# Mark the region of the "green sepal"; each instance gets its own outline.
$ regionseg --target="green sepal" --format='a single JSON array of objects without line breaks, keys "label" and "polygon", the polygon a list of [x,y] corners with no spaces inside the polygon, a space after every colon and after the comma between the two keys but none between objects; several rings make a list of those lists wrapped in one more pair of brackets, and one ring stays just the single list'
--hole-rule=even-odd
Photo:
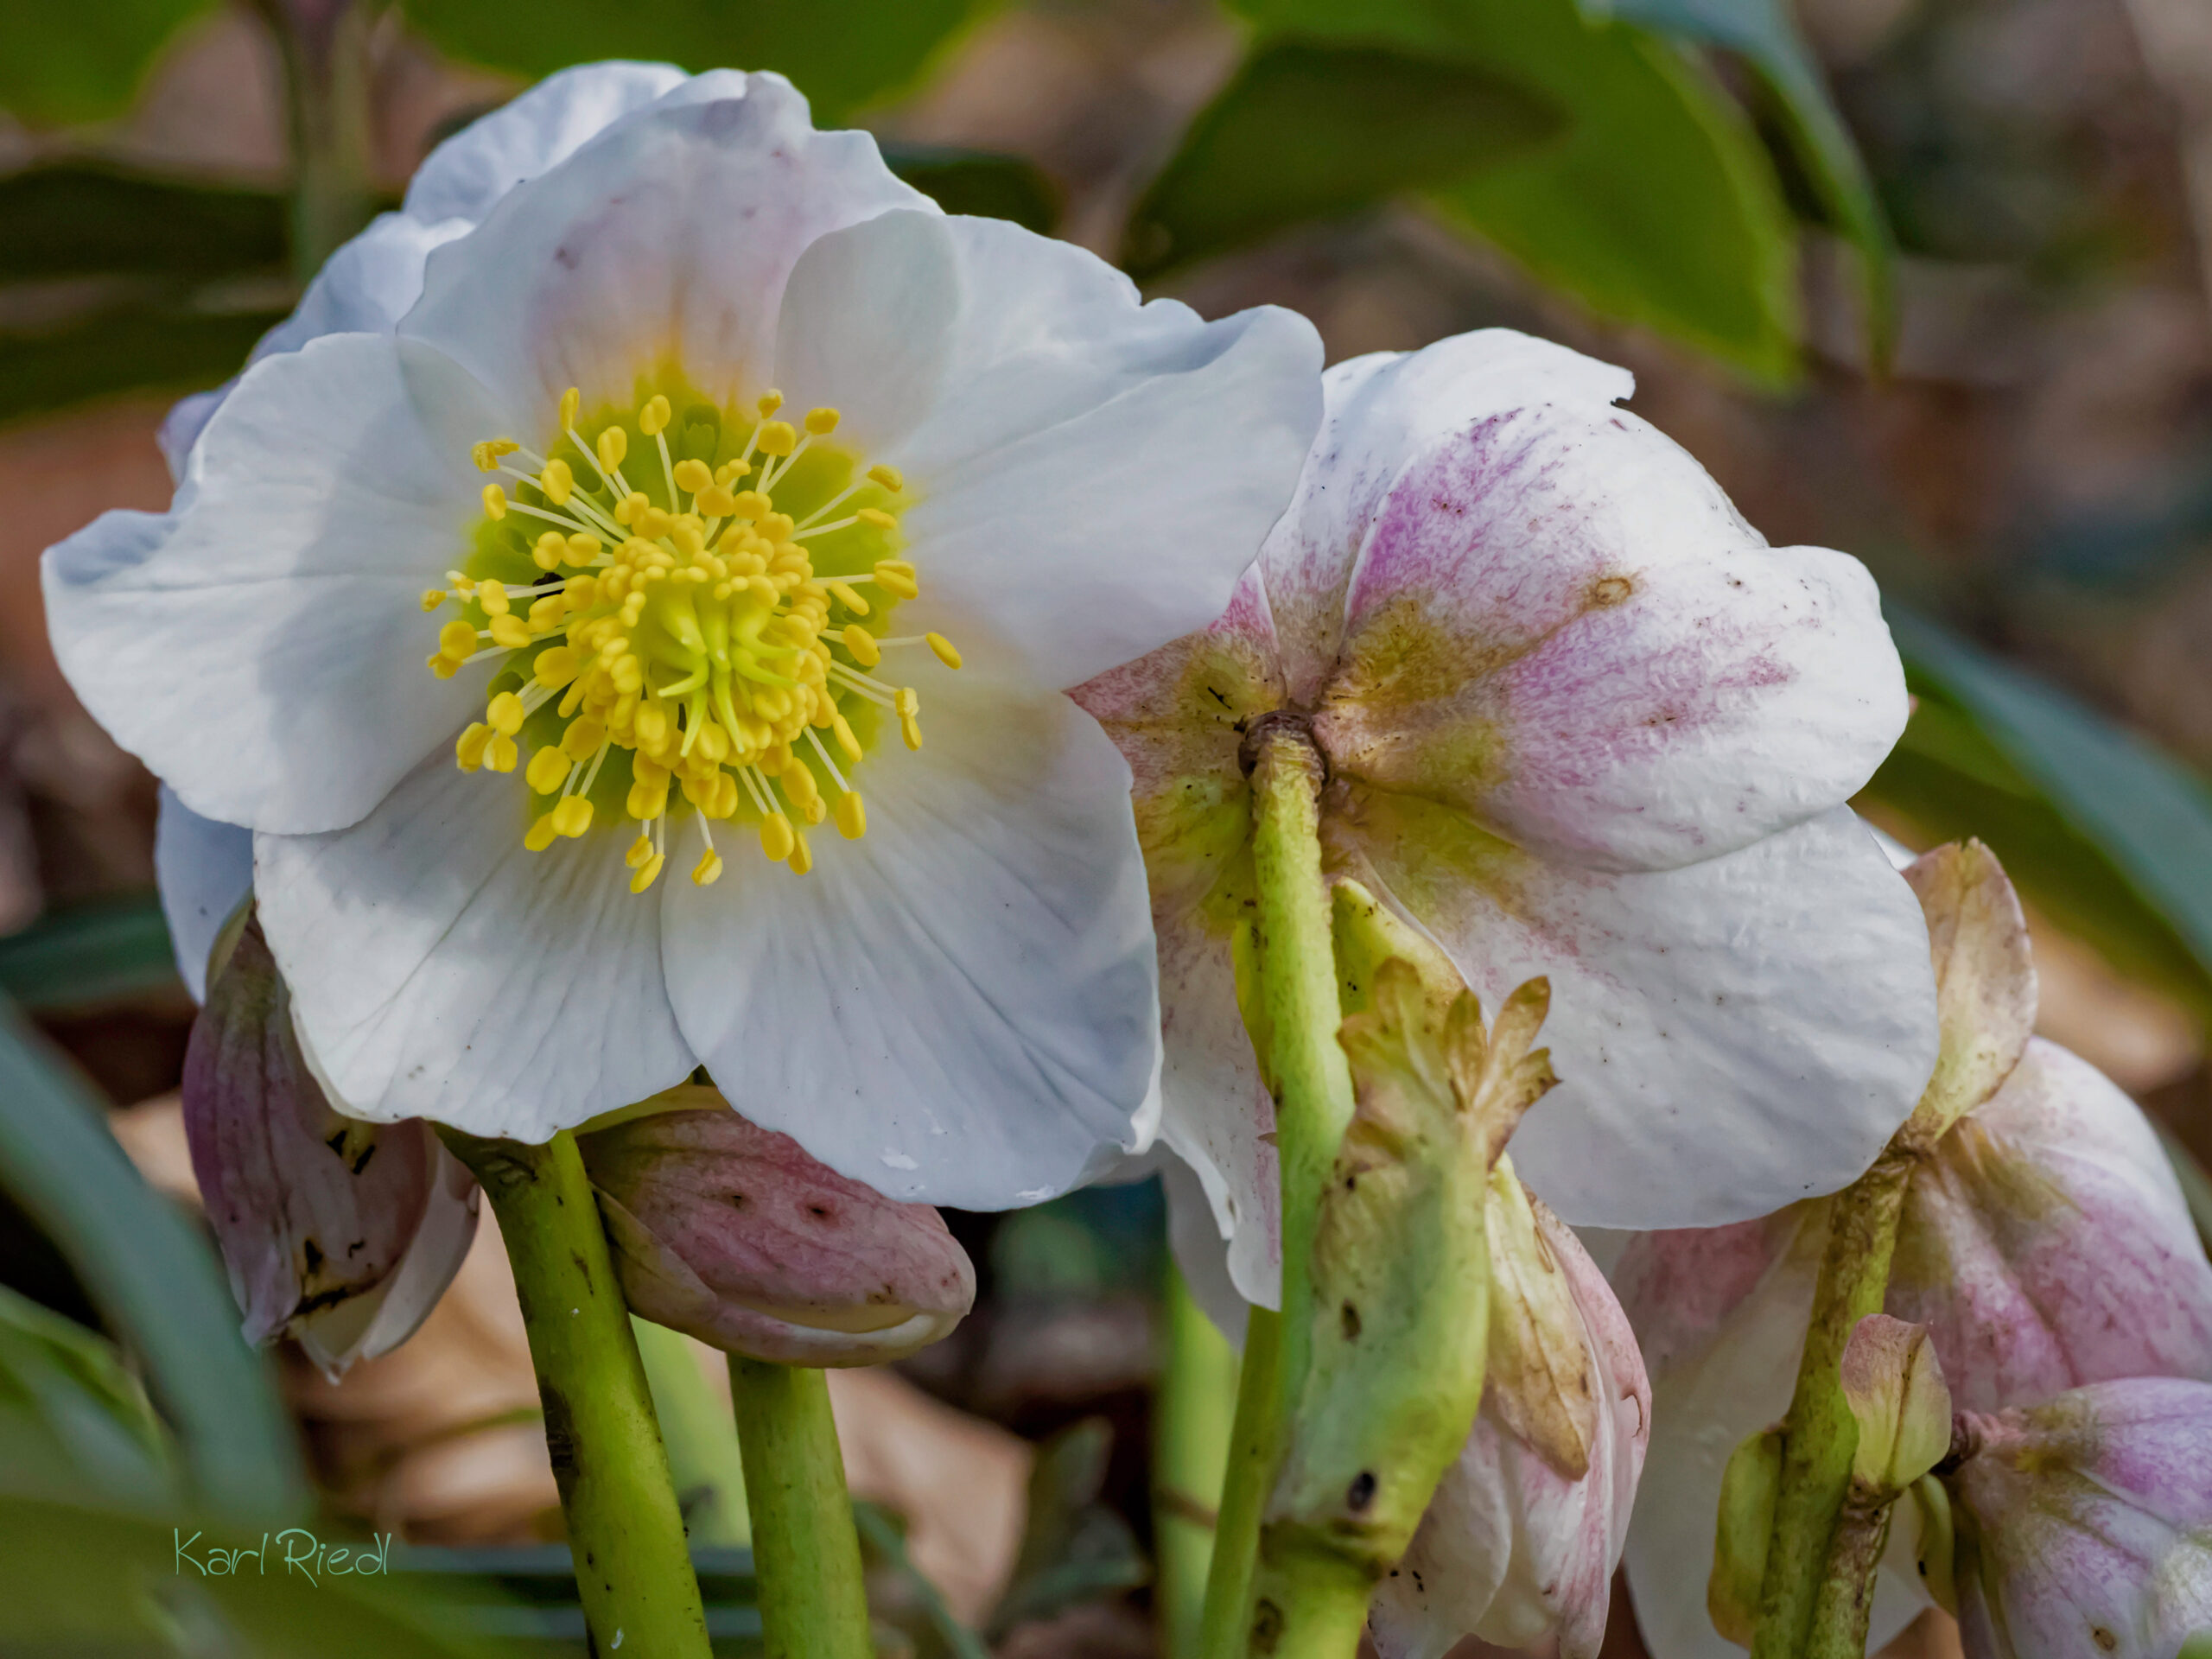
[{"label": "green sepal", "polygon": [[1755,1630],[1782,1473],[1784,1440],[1779,1427],[1761,1430],[1746,1438],[1732,1453],[1724,1471],[1713,1566],[1707,1588],[1707,1609],[1715,1629],[1726,1641],[1749,1649]]}]

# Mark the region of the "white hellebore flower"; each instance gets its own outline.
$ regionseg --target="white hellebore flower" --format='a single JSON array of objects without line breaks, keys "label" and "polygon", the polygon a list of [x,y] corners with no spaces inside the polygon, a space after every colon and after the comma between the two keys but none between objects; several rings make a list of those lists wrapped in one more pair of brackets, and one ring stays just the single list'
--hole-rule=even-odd
[{"label": "white hellebore flower", "polygon": [[813,132],[802,99],[779,77],[604,66],[565,75],[439,149],[379,245],[388,311],[412,281],[397,242],[432,243],[414,300],[391,325],[366,301],[349,325],[252,365],[190,444],[169,513],[111,513],[47,555],[45,590],[58,656],[86,707],[197,815],[252,830],[257,909],[315,1073],[349,1114],[532,1140],[671,1086],[703,1063],[749,1118],[891,1196],[987,1208],[1066,1188],[1145,1138],[1158,1053],[1156,971],[1123,762],[1063,690],[1216,616],[1287,493],[1318,417],[1318,340],[1302,320],[1267,309],[1209,324],[1073,249],[996,221],[948,217],[887,171],[867,134]]},{"label": "white hellebore flower", "polygon": [[1320,804],[1325,856],[1433,939],[1486,1007],[1539,976],[1553,990],[1547,1033],[1562,1081],[1512,1141],[1520,1173],[1571,1224],[1643,1228],[1736,1221],[1853,1179],[1910,1111],[1936,1054],[1934,999],[1924,928],[1910,892],[1843,802],[1866,780],[1904,725],[1903,673],[1863,567],[1827,549],[1768,547],[1692,458],[1616,403],[1633,390],[1628,372],[1520,334],[1489,331],[1337,365],[1325,378],[1328,414],[1289,506],[1221,621],[1079,689],[1131,761],[1160,943],[1166,1043],[1163,1136],[1203,1177],[1243,1295],[1269,1306],[1279,1300],[1273,1109],[1239,1014],[1236,963],[1249,942],[1251,806],[1239,747],[1260,716],[1302,721],[1330,767]]}]

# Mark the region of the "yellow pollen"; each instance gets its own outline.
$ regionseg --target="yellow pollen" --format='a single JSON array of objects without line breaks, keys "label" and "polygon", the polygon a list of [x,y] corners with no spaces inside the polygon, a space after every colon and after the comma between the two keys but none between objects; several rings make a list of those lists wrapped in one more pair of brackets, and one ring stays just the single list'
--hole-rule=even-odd
[{"label": "yellow pollen", "polygon": [[[726,868],[709,827],[734,819],[757,835],[765,859],[801,875],[812,869],[809,829],[832,822],[846,840],[867,834],[864,798],[848,771],[879,752],[894,723],[909,750],[920,747],[918,692],[874,678],[890,646],[926,645],[941,665],[959,668],[961,653],[941,632],[883,639],[899,604],[920,593],[915,564],[899,555],[898,469],[863,464],[839,439],[841,412],[826,405],[782,421],[783,393],[771,389],[754,402],[758,420],[687,403],[679,425],[672,395],[656,394],[585,435],[578,390],[561,394],[556,433],[528,457],[535,476],[505,461],[522,446],[501,437],[473,447],[476,465],[521,482],[486,481],[472,554],[421,597],[426,615],[454,603],[425,666],[443,679],[473,661],[491,664],[483,715],[455,738],[455,763],[466,772],[519,772],[531,798],[523,845],[538,852],[608,823],[629,826],[619,842],[633,893],[652,888],[667,863],[670,835],[696,812],[706,845],[690,872],[695,885],[710,886]],[[631,477],[620,474],[633,434],[644,435],[648,464]]]}]

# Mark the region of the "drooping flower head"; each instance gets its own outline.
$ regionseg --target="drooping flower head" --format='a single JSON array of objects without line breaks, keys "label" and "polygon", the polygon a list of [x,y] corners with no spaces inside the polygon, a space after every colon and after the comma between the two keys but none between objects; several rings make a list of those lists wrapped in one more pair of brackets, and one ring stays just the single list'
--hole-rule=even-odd
[{"label": "drooping flower head", "polygon": [[86,705],[198,815],[253,831],[257,901],[309,1062],[348,1112],[531,1139],[673,1085],[702,1062],[750,1117],[892,1196],[999,1206],[1058,1192],[1144,1138],[1157,1054],[1156,973],[1122,760],[1062,690],[1216,615],[1285,498],[1318,414],[1318,342],[1302,321],[1267,310],[1207,324],[1076,250],[996,221],[947,217],[887,171],[867,134],[817,132],[780,78],[613,65],[560,76],[434,154],[397,214],[338,257],[296,327],[249,369],[194,436],[179,416],[184,474],[168,514],[112,513],[48,555],[47,601],[59,656]]},{"label": "drooping flower head", "polygon": [[1841,802],[1867,778],[1904,726],[1903,677],[1865,569],[1836,552],[1767,547],[1686,453],[1614,403],[1632,389],[1627,373],[1527,337],[1496,330],[1338,365],[1325,376],[1328,413],[1289,507],[1221,621],[1078,690],[1130,760],[1160,941],[1166,1043],[1164,1134],[1207,1183],[1243,1294],[1266,1306],[1278,1295],[1272,1109],[1237,1011],[1235,965],[1250,913],[1250,801],[1239,749],[1255,719],[1299,719],[1326,759],[1325,855],[1440,944],[1471,989],[1491,1006],[1526,979],[1548,978],[1563,1084],[1514,1141],[1520,1172],[1570,1223],[1642,1227],[1735,1221],[1854,1178],[1910,1109],[1936,1052],[1925,932],[1910,894]]},{"label": "drooping flower head", "polygon": [[[1926,906],[1942,1013],[1943,1054],[1914,1123],[1917,1149],[1904,1204],[1886,1305],[1889,1314],[1927,1329],[1955,1404],[1974,1413],[2037,1404],[2074,1386],[2143,1375],[2212,1380],[2212,1272],[2170,1166],[2140,1109],[2094,1067],[2032,1034],[2037,996],[2024,919],[2009,882],[1988,850],[1970,842],[1931,852],[1907,872]],[[1613,1274],[1653,1376],[1656,1417],[1644,1490],[1626,1554],[1641,1629],[1656,1659],[1722,1659],[1737,1650],[1713,1630],[1705,1600],[1714,1534],[1682,1518],[1715,1513],[1726,1460],[1743,1439],[1781,1417],[1789,1405],[1827,1230],[1827,1204],[1816,1200],[1732,1227],[1654,1233],[1632,1242]],[[1872,1640],[1885,1642],[1925,1604],[1911,1566],[1912,1528],[1899,1521],[1877,1591]]]}]

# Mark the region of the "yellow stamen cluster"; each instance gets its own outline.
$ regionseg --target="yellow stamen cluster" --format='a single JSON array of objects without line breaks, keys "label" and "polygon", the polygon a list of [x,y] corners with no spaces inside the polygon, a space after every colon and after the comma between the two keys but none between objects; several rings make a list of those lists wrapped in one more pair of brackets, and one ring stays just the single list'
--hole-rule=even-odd
[{"label": "yellow stamen cluster", "polygon": [[855,524],[886,531],[897,521],[880,507],[861,507],[823,523],[846,499],[870,485],[887,499],[904,489],[895,468],[872,467],[798,522],[775,502],[804,451],[837,429],[837,410],[811,409],[798,427],[774,417],[783,396],[765,394],[742,450],[719,461],[674,457],[668,438],[675,411],[666,395],[648,397],[634,417],[645,442],[636,484],[623,473],[631,442],[625,425],[609,422],[589,443],[575,428],[580,399],[573,389],[560,400],[561,436],[575,453],[545,460],[505,437],[476,443],[471,454],[480,470],[505,474],[521,487],[484,485],[484,512],[496,524],[518,512],[540,526],[526,551],[538,575],[526,584],[455,569],[422,598],[426,613],[452,601],[482,616],[446,622],[428,667],[442,677],[488,655],[504,657],[483,716],[457,739],[456,761],[465,772],[523,770],[531,792],[550,802],[533,817],[523,840],[534,851],[587,833],[598,813],[592,791],[612,753],[626,752],[630,779],[620,811],[639,827],[625,855],[633,893],[651,887],[665,865],[672,793],[696,810],[704,846],[691,878],[707,886],[724,868],[709,824],[741,817],[756,824],[763,854],[803,874],[812,864],[805,830],[830,819],[849,840],[866,833],[866,804],[844,772],[866,753],[852,721],[863,703],[895,720],[910,750],[921,747],[918,693],[872,677],[887,647],[919,644],[955,670],[961,654],[941,633],[881,639],[861,623],[919,594],[913,564],[893,556],[823,578],[801,536],[825,537]]}]

